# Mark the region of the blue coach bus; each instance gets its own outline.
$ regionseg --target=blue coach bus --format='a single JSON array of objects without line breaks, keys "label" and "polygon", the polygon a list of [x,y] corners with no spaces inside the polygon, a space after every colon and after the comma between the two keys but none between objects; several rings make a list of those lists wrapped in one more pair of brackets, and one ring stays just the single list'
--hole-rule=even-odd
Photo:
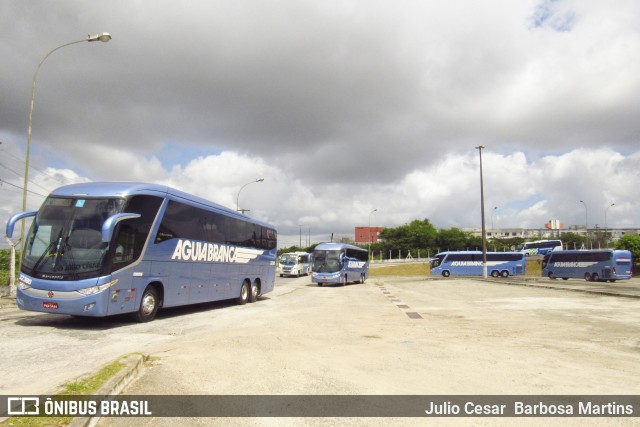
[{"label": "blue coach bus", "polygon": [[[481,251],[450,251],[436,254],[431,261],[431,274],[447,277],[451,275],[460,275],[483,276],[483,255]],[[511,275],[524,275],[526,271],[526,265],[525,254],[520,252],[487,252],[487,273],[494,277],[507,277]]]},{"label": "blue coach bus", "polygon": [[312,278],[312,283],[316,283],[320,286],[327,284],[332,284],[337,283],[343,286],[350,282],[355,282],[364,283],[368,276],[369,261],[367,250],[353,245],[338,243],[323,243],[316,246],[313,253]]},{"label": "blue coach bus", "polygon": [[584,279],[587,281],[611,281],[630,279],[632,275],[632,256],[630,251],[626,250],[620,250],[606,249],[604,250],[569,250],[558,252],[553,252],[544,256],[542,262],[542,276],[554,279],[559,278],[566,280],[569,278],[575,278]]},{"label": "blue coach bus", "polygon": [[235,298],[239,304],[256,301],[259,295],[274,290],[277,234],[273,227],[201,198],[164,186],[140,183],[95,183],[67,185],[57,189],[48,196],[39,210],[19,213],[7,222],[6,235],[11,238],[16,223],[23,218],[34,217],[26,242],[18,284],[17,303],[20,309],[42,312],[97,317],[128,313],[141,322],[152,321],[159,308]]}]

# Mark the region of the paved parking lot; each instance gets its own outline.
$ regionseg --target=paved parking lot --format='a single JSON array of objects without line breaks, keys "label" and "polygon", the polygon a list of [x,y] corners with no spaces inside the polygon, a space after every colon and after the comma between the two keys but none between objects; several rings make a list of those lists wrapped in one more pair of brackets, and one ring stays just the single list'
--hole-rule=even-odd
[{"label": "paved parking lot", "polygon": [[[0,353],[5,369],[2,393],[48,393],[57,385],[91,371],[124,354],[138,351],[151,356],[145,370],[123,393],[132,394],[248,395],[252,394],[439,395],[469,395],[640,394],[640,302],[635,298],[584,292],[598,288],[580,281],[496,281],[386,277],[344,287],[316,287],[307,277],[277,279],[276,290],[253,304],[242,306],[220,303],[166,310],[151,324],[132,324],[126,318],[86,319],[22,312],[8,306],[0,310],[0,338],[4,341]],[[425,425],[425,419],[308,419],[180,418],[182,425],[390,425]],[[565,419],[550,419],[549,423],[561,425],[634,425],[634,418]],[[438,425],[507,425],[504,418],[477,419],[437,419]],[[136,425],[174,425],[178,421],[170,418],[136,419]],[[132,418],[101,419],[101,426],[132,425]],[[621,291],[634,293],[638,282],[620,282]],[[520,425],[539,425],[539,419],[517,419]]]}]

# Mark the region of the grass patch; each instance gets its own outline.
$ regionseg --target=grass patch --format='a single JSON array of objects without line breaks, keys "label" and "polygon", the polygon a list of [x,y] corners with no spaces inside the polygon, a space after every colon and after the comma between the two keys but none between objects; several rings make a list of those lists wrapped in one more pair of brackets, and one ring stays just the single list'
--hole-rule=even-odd
[{"label": "grass patch", "polygon": [[[98,391],[105,383],[119,372],[125,365],[121,360],[129,356],[125,356],[108,365],[93,376],[73,382],[66,383],[62,386],[62,390],[54,395],[51,399],[56,400],[56,395],[61,399],[65,396],[81,396],[90,395]],[[0,423],[0,426],[23,427],[58,427],[68,425],[73,419],[73,417],[28,417],[16,416],[8,419]]]},{"label": "grass patch", "polygon": [[392,265],[388,266],[376,264],[369,269],[369,277],[398,276],[431,276],[429,263],[412,263],[410,264]]}]

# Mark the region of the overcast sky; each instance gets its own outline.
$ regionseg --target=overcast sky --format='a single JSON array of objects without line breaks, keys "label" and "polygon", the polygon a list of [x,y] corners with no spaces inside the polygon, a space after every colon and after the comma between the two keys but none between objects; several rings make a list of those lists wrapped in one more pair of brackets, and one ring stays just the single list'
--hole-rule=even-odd
[{"label": "overcast sky", "polygon": [[112,0],[107,2],[3,0],[0,4],[0,223],[21,209],[25,154],[32,79],[39,63],[51,49],[91,34],[110,32],[111,42],[79,43],[61,48],[45,60],[38,74],[30,159],[28,209],[36,209],[50,189],[77,181],[130,180],[167,184],[235,209],[240,187],[260,177],[265,181],[248,185],[240,192],[239,205],[254,217],[274,224],[282,237],[281,247],[297,243],[300,231],[315,241],[328,240],[332,235],[353,236],[354,226],[395,226],[426,217],[438,228],[481,227],[478,145],[482,145],[487,226],[541,228],[552,218],[567,226],[579,225],[621,227],[640,227],[640,3],[636,0],[439,1],[407,0],[214,0],[182,2],[159,0]]}]

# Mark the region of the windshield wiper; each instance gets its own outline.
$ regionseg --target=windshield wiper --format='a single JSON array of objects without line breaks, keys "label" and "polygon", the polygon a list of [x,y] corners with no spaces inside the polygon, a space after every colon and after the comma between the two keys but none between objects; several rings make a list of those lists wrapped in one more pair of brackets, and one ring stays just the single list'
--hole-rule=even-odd
[{"label": "windshield wiper", "polygon": [[54,252],[50,251],[57,242],[59,245],[60,237],[61,239],[62,230],[61,230],[57,238],[51,242],[43,252],[41,256],[38,259],[32,268],[33,272],[36,272],[41,263],[47,258],[52,256],[58,251]]}]

